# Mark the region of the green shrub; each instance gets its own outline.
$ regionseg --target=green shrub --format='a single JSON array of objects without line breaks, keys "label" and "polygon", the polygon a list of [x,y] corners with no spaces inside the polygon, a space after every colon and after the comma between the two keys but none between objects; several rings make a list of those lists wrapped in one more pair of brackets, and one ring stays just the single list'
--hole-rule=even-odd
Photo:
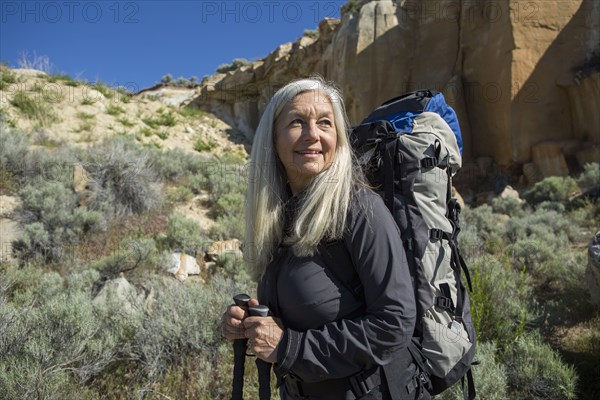
[{"label": "green shrub", "polygon": [[528,319],[532,317],[531,305],[532,291],[530,278],[525,274],[525,270],[518,272],[512,269],[506,262],[503,266],[495,257],[486,256],[482,258],[470,261],[473,270],[471,274],[473,287],[473,291],[470,295],[472,316],[478,340],[483,341],[494,341],[501,344],[511,341],[523,333],[524,327]]},{"label": "green shrub", "polygon": [[122,118],[118,118],[117,121],[122,124],[125,128],[130,128],[134,126],[136,124],[125,117],[120,117]]},{"label": "green shrub", "polygon": [[162,140],[166,140],[169,136],[169,135],[168,131],[165,130],[155,131],[156,136],[157,136]]},{"label": "green shrub", "polygon": [[22,115],[31,120],[34,121],[37,127],[45,127],[59,121],[58,115],[53,110],[53,109],[40,98],[36,99],[29,97],[24,91],[17,91],[9,102],[20,111]]},{"label": "green shrub", "polygon": [[17,220],[21,223],[23,231],[22,237],[13,243],[13,251],[21,261],[26,261],[37,257],[43,261],[63,260],[69,255],[65,253],[66,246],[77,244],[82,237],[90,232],[101,230],[104,226],[102,216],[98,213],[77,207],[77,199],[74,192],[61,182],[38,180],[36,183],[26,185],[19,193],[22,203],[16,211]]},{"label": "green shrub", "polygon": [[349,0],[342,6],[340,11],[341,15],[350,14],[354,15],[359,13],[362,7],[365,2],[365,0]]},{"label": "green shrub", "polygon": [[76,115],[79,119],[86,120],[90,120],[95,119],[95,114],[82,112],[78,112]]},{"label": "green shrub", "polygon": [[[77,398],[89,392],[83,384],[114,360],[118,351],[119,333],[116,326],[107,325],[108,318],[116,319],[115,313],[105,313],[105,319],[91,301],[89,294],[64,285],[63,279],[57,273],[47,273],[37,276],[36,282],[23,290],[13,283],[5,290],[4,301],[0,301],[0,327],[3,320],[10,319],[7,329],[3,329],[2,351],[3,355],[0,359],[0,385],[3,389],[3,394],[9,398]],[[12,276],[13,272],[9,270],[2,273],[2,281],[14,281]],[[18,292],[18,296],[10,295],[10,292]]]},{"label": "green shrub", "polygon": [[17,120],[11,117],[11,115],[8,110],[4,107],[0,107],[0,130],[2,130],[6,128],[13,128],[13,129],[17,127]]},{"label": "green shrub", "polygon": [[19,80],[16,74],[9,68],[7,66],[1,65],[0,68],[0,90],[6,90],[13,84],[18,83]]},{"label": "green shrub", "polygon": [[208,241],[202,236],[197,222],[188,218],[184,215],[179,213],[173,213],[170,217],[168,222],[166,243],[168,247],[174,250],[178,250],[193,255],[195,255],[197,251],[201,250]]},{"label": "green shrub", "polygon": [[102,94],[105,98],[109,99],[114,97],[115,95],[115,91],[111,88],[101,81],[97,81],[95,85],[93,85],[93,88]]},{"label": "green shrub", "polygon": [[76,133],[86,132],[90,132],[95,128],[96,124],[95,120],[93,119],[86,119],[81,122],[75,130]]},{"label": "green shrub", "polygon": [[305,29],[303,35],[309,37],[314,38],[318,38],[319,36],[319,30],[317,29]]},{"label": "green shrub", "polygon": [[589,163],[584,165],[584,170],[577,179],[578,184],[584,189],[596,187],[596,186],[600,185],[600,163]]},{"label": "green shrub", "polygon": [[538,334],[533,333],[519,337],[508,352],[507,367],[511,398],[542,400],[553,400],[576,399],[576,392],[577,378],[573,368],[563,362],[555,350],[543,342]]},{"label": "green shrub", "polygon": [[81,105],[93,105],[97,100],[93,98],[89,97],[84,97],[81,101]]},{"label": "green shrub", "polygon": [[505,230],[506,220],[500,218],[498,214],[494,213],[492,207],[485,204],[475,208],[465,207],[462,212],[461,216],[462,218],[461,222],[462,226],[472,228],[483,240],[493,233],[503,235]]},{"label": "green shrub", "polygon": [[93,209],[105,212],[117,216],[127,215],[132,213],[137,214],[151,210],[161,205],[161,186],[158,182],[152,168],[148,152],[130,141],[123,139],[113,139],[104,142],[96,148],[90,150],[83,156],[82,163],[91,179],[92,193],[90,205]]},{"label": "green shrub", "polygon": [[203,138],[199,138],[195,141],[194,146],[194,150],[198,151],[199,152],[209,152],[217,147],[217,143],[214,140],[210,139]]},{"label": "green shrub", "polygon": [[186,202],[192,199],[194,194],[191,189],[186,186],[178,186],[170,191],[168,195],[168,199],[173,202],[177,203],[182,202]]},{"label": "green shrub", "polygon": [[236,69],[233,64],[229,64],[225,63],[218,66],[216,70],[219,73],[224,73],[235,70]]},{"label": "green shrub", "polygon": [[80,86],[81,82],[74,80],[70,75],[57,73],[58,74],[50,74],[46,77],[47,81],[52,83],[60,81],[64,84],[68,86],[75,87]]},{"label": "green shrub", "polygon": [[188,106],[177,109],[178,113],[184,117],[197,118],[203,117],[209,115],[204,111],[196,107]]},{"label": "green shrub", "polygon": [[147,125],[152,128],[157,128],[163,126],[171,127],[176,125],[175,115],[170,111],[166,113],[161,113],[157,116],[153,118],[152,117],[142,118],[142,121]]},{"label": "green shrub", "polygon": [[552,269],[555,278],[560,279],[561,274],[567,267],[566,257],[570,254],[569,250],[572,238],[576,236],[577,230],[573,223],[564,213],[546,209],[542,202],[536,211],[521,218],[513,218],[506,224],[506,237],[510,243],[505,250],[513,257],[513,261],[519,266],[526,265],[529,271],[534,272],[539,276]]},{"label": "green shrub", "polygon": [[242,185],[236,186],[229,186],[233,191],[224,193],[220,195],[213,195],[211,191],[210,197],[214,199],[218,196],[214,207],[214,211],[217,216],[240,216],[244,212],[245,202],[245,189]]},{"label": "green shrub", "polygon": [[20,132],[11,130],[0,129],[0,169],[10,172],[17,175],[22,175],[24,172],[25,165],[24,161],[27,155],[30,144],[24,134]]},{"label": "green shrub", "polygon": [[125,113],[125,109],[119,105],[118,104],[114,104],[110,103],[106,108],[106,113],[110,115],[115,116]]},{"label": "green shrub", "polygon": [[583,200],[578,203],[577,207],[569,211],[569,217],[577,226],[592,229],[597,228],[600,224],[600,202],[598,201]]},{"label": "green shrub", "polygon": [[243,258],[232,254],[224,254],[217,259],[216,265],[220,273],[223,273],[224,276],[236,282],[243,282],[247,284],[251,284],[251,279],[246,270]]},{"label": "green shrub", "polygon": [[154,130],[147,127],[143,127],[139,130],[139,134],[143,135],[145,137],[150,137],[154,135]]},{"label": "green shrub", "polygon": [[524,212],[521,202],[515,198],[509,197],[504,198],[499,197],[492,199],[492,208],[493,212],[500,214],[504,214],[508,215],[512,217],[518,217],[523,216]]},{"label": "green shrub", "polygon": [[[489,342],[477,342],[477,354],[476,358],[481,364],[473,366],[472,370],[476,387],[477,398],[488,400],[504,400],[508,399],[508,390],[506,368],[496,354],[498,351],[496,344]],[[460,382],[439,395],[433,398],[437,400],[463,400],[464,398]]]},{"label": "green shrub", "polygon": [[142,273],[146,271],[159,270],[164,264],[164,258],[158,253],[154,239],[145,237],[139,238],[131,238],[125,237],[119,244],[116,250],[112,252],[107,256],[92,263],[91,267],[95,270],[99,271],[104,280],[117,278],[121,273]]},{"label": "green shrub", "polygon": [[574,179],[570,177],[548,177],[541,181],[536,183],[534,187],[524,193],[524,197],[529,205],[536,206],[545,201],[549,201],[565,203],[576,193],[579,191],[578,185]]},{"label": "green shrub", "polygon": [[[231,345],[223,340],[220,331],[220,318],[227,305],[231,303],[230,294],[250,289],[243,283],[234,283],[230,280],[215,276],[207,286],[189,285],[183,286],[171,278],[165,279],[154,279],[152,283],[156,296],[149,315],[136,321],[132,331],[133,335],[124,352],[128,359],[135,360],[132,377],[125,386],[133,387],[137,393],[151,393],[155,390],[162,390],[163,385],[182,394],[175,398],[224,398],[228,396],[231,385],[230,371],[232,363],[231,354]],[[192,369],[197,375],[197,382],[181,386],[175,385],[168,380],[178,379],[172,375],[182,367],[190,365],[194,360],[200,360],[200,370]],[[246,395],[251,397],[256,384],[249,383]],[[117,375],[107,374],[106,380],[119,379]]]},{"label": "green shrub", "polygon": [[184,151],[180,149],[167,149],[165,150],[152,150],[149,152],[151,162],[153,169],[161,179],[173,180],[184,177],[198,174],[206,170],[210,170],[215,169],[219,162],[212,158],[208,158],[198,154]]},{"label": "green shrub", "polygon": [[242,58],[237,58],[233,60],[231,64],[222,64],[217,68],[217,72],[220,73],[225,73],[231,71],[233,71],[241,67],[251,65],[252,63],[246,59]]},{"label": "green shrub", "polygon": [[236,238],[240,240],[243,240],[245,236],[245,222],[241,215],[225,215],[217,217],[216,222],[209,230],[208,234],[211,239],[218,240],[226,240]]}]

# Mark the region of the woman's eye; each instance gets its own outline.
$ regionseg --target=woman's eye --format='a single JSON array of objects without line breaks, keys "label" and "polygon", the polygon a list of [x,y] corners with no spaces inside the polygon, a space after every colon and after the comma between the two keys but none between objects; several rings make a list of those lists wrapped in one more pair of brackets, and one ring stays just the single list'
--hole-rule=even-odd
[{"label": "woman's eye", "polygon": [[320,124],[323,125],[331,127],[332,126],[332,122],[330,120],[327,119],[319,121]]},{"label": "woman's eye", "polygon": [[291,125],[300,125],[304,122],[301,119],[297,118],[298,119],[294,119],[291,123]]}]

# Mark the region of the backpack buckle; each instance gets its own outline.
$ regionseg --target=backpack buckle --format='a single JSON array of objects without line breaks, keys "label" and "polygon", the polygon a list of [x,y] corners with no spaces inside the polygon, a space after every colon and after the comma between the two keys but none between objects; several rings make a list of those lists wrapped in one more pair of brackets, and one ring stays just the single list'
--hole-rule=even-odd
[{"label": "backpack buckle", "polygon": [[373,390],[373,389],[381,384],[381,377],[380,375],[382,372],[379,367],[377,367],[369,371],[358,374],[349,378],[350,387],[353,393],[357,399],[364,396]]},{"label": "backpack buckle", "polygon": [[438,159],[434,157],[426,157],[420,160],[421,169],[422,168],[426,169],[428,168],[432,168],[438,165]]},{"label": "backpack buckle", "polygon": [[436,306],[446,310],[448,310],[452,311],[454,307],[453,304],[452,299],[447,297],[441,296],[436,296],[435,301],[434,301]]}]

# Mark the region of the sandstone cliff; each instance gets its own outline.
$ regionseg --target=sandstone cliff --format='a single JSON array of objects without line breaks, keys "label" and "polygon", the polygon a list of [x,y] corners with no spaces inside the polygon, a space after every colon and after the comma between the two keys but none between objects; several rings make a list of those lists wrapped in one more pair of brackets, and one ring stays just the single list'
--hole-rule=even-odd
[{"label": "sandstone cliff", "polygon": [[541,169],[541,175],[568,173],[568,164],[577,158],[581,162],[599,160],[600,128],[600,67],[600,2],[593,0],[543,0],[525,2],[513,0],[401,0],[361,1],[360,12],[343,14],[342,20],[325,20],[320,23],[318,39],[304,37],[293,43],[283,44],[265,58],[251,65],[226,74],[217,74],[204,83],[199,96],[191,103],[216,114],[251,138],[265,104],[275,90],[290,80],[316,72],[338,83],[346,96],[348,113],[352,123],[358,123],[371,109],[387,99],[416,88],[429,87],[444,91],[448,100],[457,110],[463,131],[466,161],[488,156],[504,167],[521,165],[535,159],[532,168]]}]

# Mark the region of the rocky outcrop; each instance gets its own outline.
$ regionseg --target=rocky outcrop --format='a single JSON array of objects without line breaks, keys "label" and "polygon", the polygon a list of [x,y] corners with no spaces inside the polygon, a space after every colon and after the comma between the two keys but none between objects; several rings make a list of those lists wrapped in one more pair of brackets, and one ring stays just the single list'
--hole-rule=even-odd
[{"label": "rocky outcrop", "polygon": [[211,111],[251,138],[266,103],[274,91],[290,80],[316,73],[336,82],[345,94],[348,113],[352,123],[357,123],[373,108],[385,100],[401,93],[423,87],[441,89],[458,113],[464,137],[464,155],[467,162],[483,157],[490,157],[502,166],[519,165],[532,161],[532,146],[548,141],[576,140],[581,150],[600,146],[600,98],[598,71],[600,67],[594,56],[600,49],[600,2],[593,0],[526,2],[514,0],[477,1],[461,0],[409,0],[403,1],[379,0],[365,3],[359,13],[343,15],[342,21],[327,19],[320,22],[318,39],[304,37],[295,42],[281,45],[264,59],[226,74],[218,74],[205,81],[192,104]]},{"label": "rocky outcrop", "polygon": [[124,276],[120,276],[120,277],[107,281],[94,298],[93,303],[99,305],[119,304],[121,308],[125,313],[130,314],[137,312],[144,309],[145,301],[145,295],[137,290],[135,286],[130,284]]},{"label": "rocky outcrop", "polygon": [[148,88],[144,89],[136,93],[136,97],[141,98],[153,98],[158,100],[167,105],[177,106],[186,105],[190,101],[197,96],[197,91],[196,87],[186,87],[169,85],[161,83]]},{"label": "rocky outcrop", "polygon": [[221,257],[225,256],[229,256],[234,257],[241,259],[243,258],[242,247],[241,241],[237,239],[228,240],[216,241],[210,244],[206,251],[206,260],[211,261],[218,261]]},{"label": "rocky outcrop", "polygon": [[[201,267],[205,266],[203,257],[194,257],[184,253],[175,252],[171,254],[170,261],[167,271],[175,276],[180,282],[184,282],[187,279],[189,275],[199,275],[201,272]],[[197,262],[200,261],[200,264]]]}]

